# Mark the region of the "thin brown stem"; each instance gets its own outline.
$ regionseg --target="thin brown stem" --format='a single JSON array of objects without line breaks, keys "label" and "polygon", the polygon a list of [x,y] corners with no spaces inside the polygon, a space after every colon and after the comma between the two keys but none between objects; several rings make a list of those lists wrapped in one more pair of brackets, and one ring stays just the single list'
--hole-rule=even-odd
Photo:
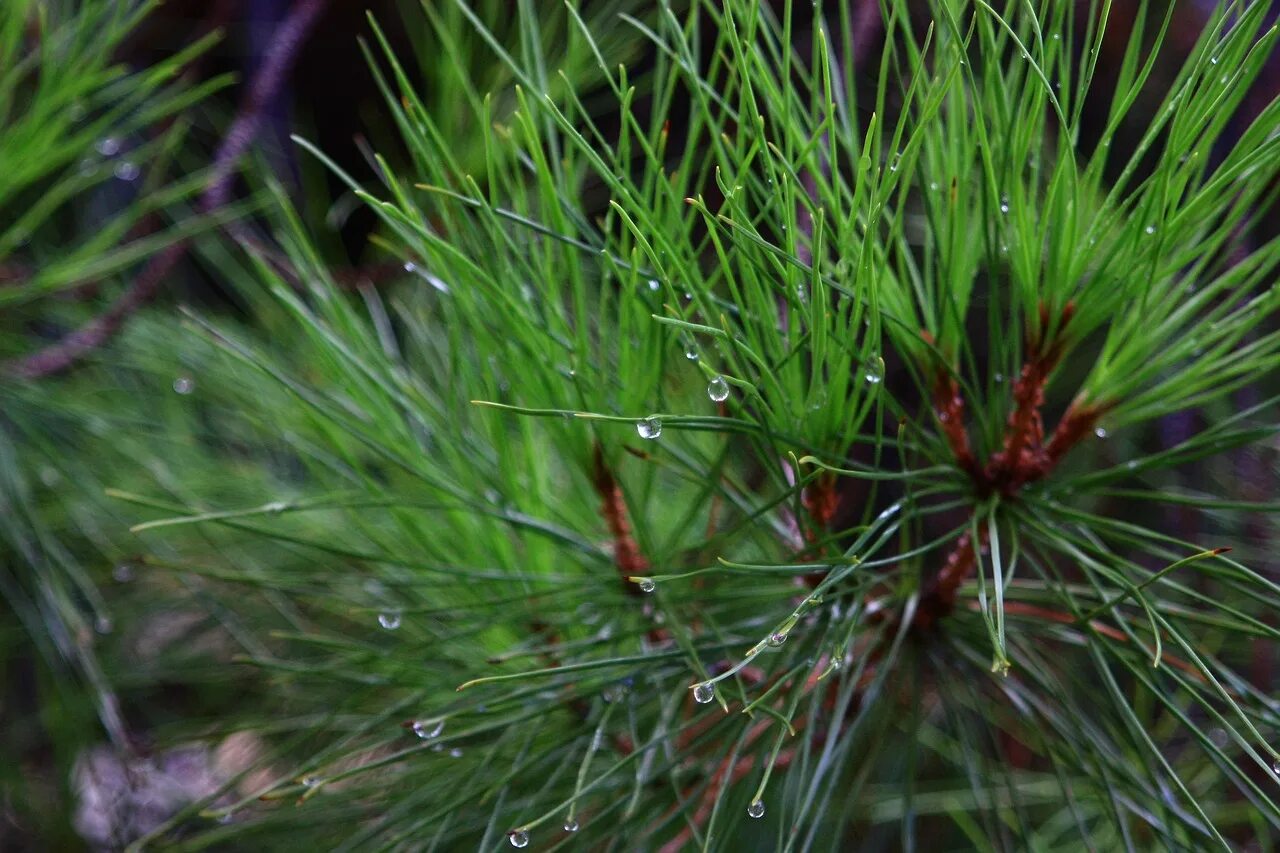
[{"label": "thin brown stem", "polygon": [[[251,146],[263,122],[266,107],[276,95],[287,78],[301,46],[327,4],[327,0],[298,0],[276,31],[273,41],[249,86],[236,117],[215,152],[211,174],[197,208],[202,215],[218,210],[230,200],[239,162]],[[4,364],[4,371],[25,378],[36,378],[64,371],[114,337],[132,314],[155,297],[173,269],[189,248],[188,241],[179,241],[167,247],[149,261],[133,284],[103,313],[55,343],[37,352]]]}]

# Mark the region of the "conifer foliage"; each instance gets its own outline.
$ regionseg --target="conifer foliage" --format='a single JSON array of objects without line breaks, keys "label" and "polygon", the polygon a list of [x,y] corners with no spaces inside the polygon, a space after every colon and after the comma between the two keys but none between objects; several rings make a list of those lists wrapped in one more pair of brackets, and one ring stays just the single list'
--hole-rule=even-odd
[{"label": "conifer foliage", "polygon": [[[131,567],[148,586],[122,605],[143,625],[155,601],[194,596],[204,647],[171,648],[131,676],[136,680],[207,679],[236,688],[238,699],[167,724],[170,738],[255,736],[256,759],[143,839],[188,849],[217,843],[408,849],[1234,849],[1280,830],[1280,709],[1267,666],[1277,638],[1274,498],[1280,246],[1270,227],[1280,181],[1280,103],[1246,99],[1276,52],[1266,2],[1221,3],[1168,70],[1174,4],[1141,4],[1121,33],[1110,2],[755,3],[514,4],[427,3],[406,14],[422,43],[406,56],[371,18],[365,50],[405,156],[374,157],[380,182],[358,182],[302,135],[296,145],[378,216],[377,246],[404,274],[377,281],[343,273],[318,224],[261,169],[245,170],[270,240],[233,229],[197,244],[242,295],[249,319],[186,309],[181,346],[195,386],[150,427],[175,441],[171,456],[121,442],[100,512],[132,520]],[[164,371],[173,361],[171,323],[147,314],[110,351],[119,353],[57,385],[21,386],[23,401]],[[30,406],[12,417],[21,438],[50,416]]]}]

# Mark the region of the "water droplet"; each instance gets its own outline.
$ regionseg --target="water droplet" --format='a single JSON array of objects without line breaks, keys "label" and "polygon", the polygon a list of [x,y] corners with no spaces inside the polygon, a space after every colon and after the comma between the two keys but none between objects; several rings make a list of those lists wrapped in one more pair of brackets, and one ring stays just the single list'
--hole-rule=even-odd
[{"label": "water droplet", "polygon": [[399,628],[401,623],[401,618],[400,614],[393,612],[385,612],[379,614],[378,619],[380,625],[387,630],[395,630]]},{"label": "water droplet", "polygon": [[692,292],[686,291],[683,295],[684,300],[687,302],[691,302],[694,298]]},{"label": "water droplet", "polygon": [[1061,39],[1060,34],[1056,33],[1053,33],[1051,37],[1052,40],[1057,41]]},{"label": "water droplet", "polygon": [[1209,731],[1209,738],[1214,745],[1220,749],[1228,745],[1230,739],[1226,730],[1220,727],[1215,727]]},{"label": "water droplet", "polygon": [[1272,763],[1272,771],[1274,775],[1280,776],[1280,759]]},{"label": "water droplet", "polygon": [[773,632],[768,638],[766,642],[769,647],[781,647],[786,641],[788,636],[786,632]]},{"label": "water droplet", "polygon": [[721,402],[727,399],[729,395],[729,386],[725,379],[718,375],[709,382],[707,389],[708,396],[712,401]]},{"label": "water droplet", "polygon": [[121,160],[116,165],[114,169],[114,174],[116,178],[124,181],[130,182],[138,178],[140,172],[140,168],[132,162],[127,160]]},{"label": "water droplet", "polygon": [[563,826],[564,831],[570,833],[577,832],[580,827],[579,822],[573,818],[568,818]]},{"label": "water droplet", "polygon": [[415,735],[422,739],[433,739],[439,736],[442,732],[444,728],[444,719],[438,720],[416,720],[411,724],[411,729]]},{"label": "water droplet", "polygon": [[193,392],[196,384],[192,378],[185,376],[180,376],[174,379],[172,386],[174,391],[181,395],[187,395]]},{"label": "water droplet", "polygon": [[883,360],[877,356],[867,362],[864,375],[866,381],[870,384],[879,384],[883,378]]},{"label": "water droplet", "polygon": [[750,818],[757,819],[762,818],[766,810],[762,801],[754,801],[748,806],[747,813]]},{"label": "water droplet", "polygon": [[1005,379],[1004,375],[998,372],[993,375],[993,381],[997,384],[1002,384]]},{"label": "water droplet", "polygon": [[1104,439],[1108,437],[1108,432],[1105,428],[1101,427],[1097,427],[1094,431],[1095,436],[1100,439]]},{"label": "water droplet", "polygon": [[689,342],[685,348],[685,358],[691,361],[698,361],[700,356],[696,344]]},{"label": "water droplet", "polygon": [[412,262],[406,262],[403,267],[406,272],[412,273],[417,269],[416,265]]},{"label": "water droplet", "polygon": [[695,701],[700,704],[707,704],[713,701],[714,695],[714,685],[703,683],[694,687],[693,694]]},{"label": "water droplet", "polygon": [[127,583],[133,580],[134,576],[134,568],[130,563],[122,562],[114,567],[112,571],[112,576],[115,581],[121,583]]},{"label": "water droplet", "polygon": [[649,593],[654,591],[656,587],[655,582],[649,578],[642,578],[637,581],[639,588],[642,592]]},{"label": "water droplet", "polygon": [[95,621],[95,629],[97,633],[105,635],[111,633],[113,629],[113,623],[110,617],[103,615],[99,615]]},{"label": "water droplet", "polygon": [[1002,197],[1000,204],[1000,209],[1001,213],[1006,214],[1010,211],[1010,206],[1009,201],[1007,197]]},{"label": "water droplet", "polygon": [[95,144],[95,150],[101,155],[105,157],[112,157],[119,153],[120,149],[120,142],[117,138],[108,136],[101,139]]},{"label": "water droplet", "polygon": [[305,787],[312,788],[316,786],[319,782],[318,778],[314,776],[306,776],[300,781]]},{"label": "water droplet", "polygon": [[930,191],[936,191],[939,189],[939,185],[936,181],[934,182],[930,182],[929,187]]},{"label": "water droplet", "polygon": [[1000,255],[1008,255],[1008,246],[1003,244],[1000,247]]},{"label": "water droplet", "polygon": [[526,831],[520,830],[514,830],[507,835],[512,846],[518,848],[525,848],[529,843],[529,835]]},{"label": "water droplet", "polygon": [[1218,64],[1219,60],[1219,57],[1215,56],[1211,58],[1210,62],[1213,66],[1214,65]]},{"label": "water droplet", "polygon": [[455,747],[450,750],[449,753],[450,757],[457,759],[462,757],[464,753],[461,748]]},{"label": "water droplet", "polygon": [[1147,235],[1153,235],[1156,231],[1156,227],[1153,225],[1148,225],[1144,230]]},{"label": "water droplet", "polygon": [[660,282],[656,279],[650,279],[648,282],[648,286],[651,291],[657,291],[660,286]]},{"label": "water droplet", "polygon": [[1130,460],[1126,465],[1126,469],[1133,470],[1137,468],[1138,464],[1135,460]]},{"label": "water droplet", "polygon": [[898,166],[900,159],[900,154],[895,153],[892,157],[889,163],[889,170],[892,172],[897,172]]},{"label": "water droplet", "polygon": [[659,418],[651,416],[640,421],[636,424],[637,432],[641,438],[648,440],[656,439],[661,435],[662,429],[662,424]]}]

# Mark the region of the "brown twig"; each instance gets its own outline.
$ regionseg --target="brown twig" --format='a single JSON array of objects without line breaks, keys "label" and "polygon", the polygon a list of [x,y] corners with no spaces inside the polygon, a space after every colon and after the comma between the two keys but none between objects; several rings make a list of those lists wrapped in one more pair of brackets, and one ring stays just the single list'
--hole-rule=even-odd
[{"label": "brown twig", "polygon": [[[238,163],[251,146],[262,124],[265,109],[287,79],[301,46],[327,4],[327,0],[296,0],[289,13],[279,26],[258,70],[249,85],[236,117],[216,150],[209,180],[197,206],[198,212],[205,214],[218,210],[230,200]],[[156,296],[171,270],[186,254],[190,244],[184,240],[172,244],[150,259],[135,281],[105,312],[45,349],[4,364],[4,371],[25,378],[35,378],[61,372],[114,337],[130,316]]]},{"label": "brown twig", "polygon": [[633,576],[646,574],[650,564],[640,551],[631,530],[627,508],[620,488],[604,458],[603,450],[598,443],[594,449],[594,471],[593,484],[601,500],[601,512],[612,537],[614,563],[625,590],[629,595],[640,596],[644,594],[635,583],[627,579]]},{"label": "brown twig", "polygon": [[[1064,333],[1074,313],[1074,304],[1068,302],[1055,319],[1045,304],[1040,305],[1039,330],[1028,336],[1030,343],[1027,359],[1013,389],[1013,406],[1007,419],[1002,447],[991,455],[984,467],[976,462],[963,421],[965,404],[957,381],[940,370],[934,386],[934,405],[949,447],[959,467],[970,475],[976,492],[982,496],[996,492],[1013,498],[1023,486],[1047,475],[1071,448],[1088,434],[1107,407],[1076,400],[1062,417],[1046,445],[1041,411],[1048,381],[1064,353],[1066,342]],[[958,539],[922,596],[914,621],[915,628],[928,629],[953,610],[959,588],[977,568],[979,550],[985,547],[986,528],[980,530],[977,544],[967,532]]]}]

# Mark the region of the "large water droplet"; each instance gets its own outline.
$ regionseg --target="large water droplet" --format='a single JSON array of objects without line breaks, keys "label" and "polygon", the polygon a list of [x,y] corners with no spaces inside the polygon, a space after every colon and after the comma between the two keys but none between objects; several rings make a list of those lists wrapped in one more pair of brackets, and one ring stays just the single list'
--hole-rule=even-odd
[{"label": "large water droplet", "polygon": [[563,826],[564,831],[570,833],[577,832],[580,827],[579,822],[573,818],[568,818]]},{"label": "large water droplet", "polygon": [[379,614],[378,619],[380,625],[387,630],[395,630],[399,628],[401,623],[401,617],[399,613],[393,612],[384,612]]},{"label": "large water droplet", "polygon": [[651,416],[636,423],[637,432],[641,438],[648,440],[656,439],[661,435],[662,429],[662,423],[659,418]]},{"label": "large water droplet", "polygon": [[871,384],[879,384],[883,378],[883,361],[877,356],[871,359],[866,363],[865,370],[865,380]]},{"label": "large water droplet", "polygon": [[98,153],[105,157],[112,157],[119,153],[120,149],[120,142],[117,138],[108,136],[101,139],[95,144],[95,148]]},{"label": "large water droplet", "polygon": [[655,582],[649,578],[642,578],[638,580],[638,586],[641,591],[646,593],[650,593],[654,591],[656,587]]},{"label": "large water droplet", "polygon": [[708,396],[712,401],[721,402],[727,399],[729,395],[729,388],[728,384],[722,376],[717,376],[710,381],[707,390]]},{"label": "large water droplet", "polygon": [[786,641],[788,636],[787,633],[779,631],[771,634],[766,641],[767,645],[774,647],[782,646]]},{"label": "large water droplet", "polygon": [[1153,225],[1148,225],[1144,230],[1147,235],[1153,235],[1156,231],[1156,227]]},{"label": "large water droplet", "polygon": [[707,704],[713,701],[714,695],[714,687],[710,684],[704,683],[696,685],[693,692],[694,700],[700,704]]},{"label": "large water droplet", "polygon": [[529,836],[528,832],[521,830],[517,830],[509,833],[508,837],[511,845],[517,848],[523,848],[529,845]]},{"label": "large water droplet", "polygon": [[656,279],[650,279],[648,282],[648,286],[651,291],[657,291],[660,286],[660,282]]},{"label": "large water droplet", "polygon": [[1100,439],[1104,439],[1108,437],[1108,432],[1105,428],[1101,427],[1097,427],[1094,431],[1096,437]]},{"label": "large water droplet", "polygon": [[762,818],[766,810],[762,801],[754,801],[748,806],[747,813],[750,818],[757,819]]},{"label": "large water droplet", "polygon": [[130,182],[138,178],[141,169],[133,162],[126,160],[121,160],[115,165],[114,174],[117,179]]},{"label": "large water droplet", "polygon": [[181,395],[187,395],[193,392],[196,384],[192,378],[185,376],[178,376],[173,382],[172,386],[174,391]]}]

